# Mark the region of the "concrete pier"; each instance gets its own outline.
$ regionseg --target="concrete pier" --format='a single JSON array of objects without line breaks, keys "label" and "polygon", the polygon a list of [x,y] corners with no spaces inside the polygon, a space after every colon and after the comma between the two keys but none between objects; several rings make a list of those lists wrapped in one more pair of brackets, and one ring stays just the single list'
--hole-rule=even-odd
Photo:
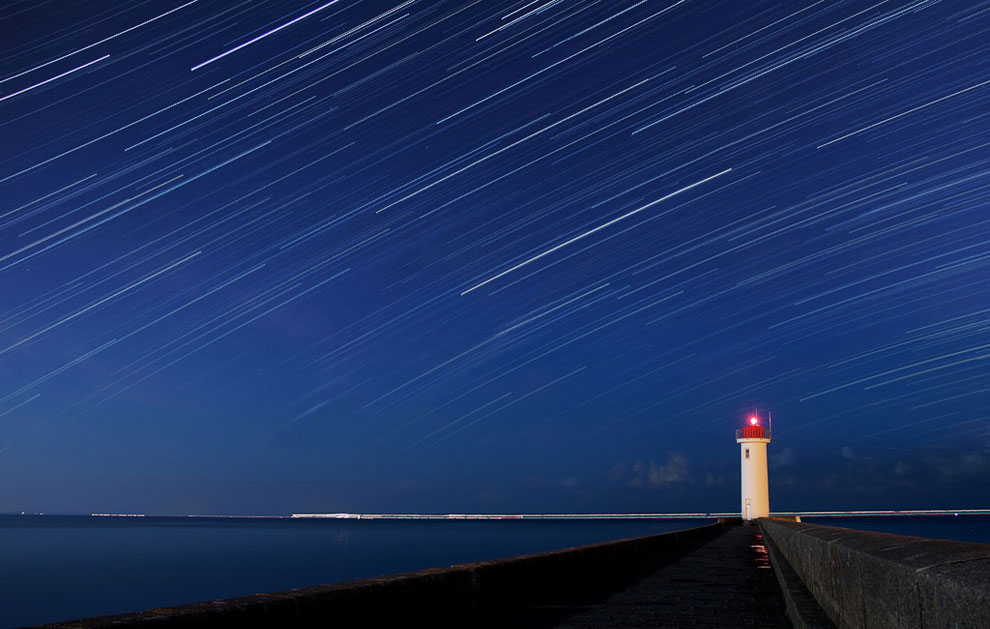
[{"label": "concrete pier", "polygon": [[757,526],[734,519],[694,529],[483,562],[347,582],[55,624],[48,627],[91,629],[98,627],[293,627],[430,624],[446,626],[585,627],[619,626],[886,627],[990,627],[990,546],[892,535],[762,518]]},{"label": "concrete pier", "polygon": [[758,526],[740,526],[737,518],[693,529],[510,558],[348,582],[48,625],[63,628],[127,627],[136,626],[179,627],[308,626],[406,624],[413,618],[432,624],[471,626],[629,626],[660,625],[675,626],[785,626],[784,603],[774,580]]},{"label": "concrete pier", "polygon": [[[793,587],[809,592],[820,610],[837,626],[866,628],[931,627],[990,627],[990,544],[947,541],[810,524],[762,519],[760,523],[786,596]],[[821,622],[811,620],[788,598],[788,614],[795,626],[814,626]]]},{"label": "concrete pier", "polygon": [[576,593],[559,601],[542,601],[518,610],[506,617],[505,626],[551,626],[581,628],[602,627],[752,627],[778,628],[787,626],[784,600],[773,573],[760,529],[755,526],[734,526],[726,528],[717,536],[689,552],[675,557],[656,556],[644,559],[643,565],[653,569],[641,579],[610,594],[603,586],[603,600],[594,600],[590,593]]}]

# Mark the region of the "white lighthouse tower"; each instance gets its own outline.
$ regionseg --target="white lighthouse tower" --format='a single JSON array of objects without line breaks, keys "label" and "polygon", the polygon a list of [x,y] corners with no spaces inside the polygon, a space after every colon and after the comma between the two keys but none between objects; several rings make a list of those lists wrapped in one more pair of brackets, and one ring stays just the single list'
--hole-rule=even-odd
[{"label": "white lighthouse tower", "polygon": [[752,520],[762,517],[769,517],[769,504],[767,446],[771,440],[770,430],[761,425],[758,416],[754,415],[749,418],[749,424],[736,431],[736,440],[741,446],[741,513],[743,520]]}]

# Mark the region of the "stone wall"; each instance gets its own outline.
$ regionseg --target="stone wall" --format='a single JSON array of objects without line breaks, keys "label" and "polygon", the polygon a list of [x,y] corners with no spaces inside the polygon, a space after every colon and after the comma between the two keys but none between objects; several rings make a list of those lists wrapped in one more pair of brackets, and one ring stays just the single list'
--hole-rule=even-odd
[{"label": "stone wall", "polygon": [[761,519],[760,525],[765,535],[784,558],[834,623],[842,627],[990,627],[990,544],[967,543],[853,530],[812,524]]},{"label": "stone wall", "polygon": [[681,531],[602,543],[535,554],[299,589],[53,624],[48,627],[91,629],[97,627],[208,627],[212,628],[258,626],[280,627],[408,625],[414,620],[441,625],[484,626],[493,616],[509,607],[561,591],[609,571],[620,571],[644,556],[666,553],[676,555],[686,553],[719,534],[730,521]]}]

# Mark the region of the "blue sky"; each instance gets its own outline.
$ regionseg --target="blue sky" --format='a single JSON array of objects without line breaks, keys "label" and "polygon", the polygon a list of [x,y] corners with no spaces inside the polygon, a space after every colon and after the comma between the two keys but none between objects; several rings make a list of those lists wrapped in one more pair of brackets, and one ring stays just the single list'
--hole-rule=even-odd
[{"label": "blue sky", "polygon": [[6,6],[0,105],[0,504],[2,512],[288,513],[306,511],[730,511],[738,502],[738,454],[732,431],[755,409],[774,418],[771,470],[772,509],[986,507],[990,441],[987,167],[987,3],[942,1],[755,3],[683,1],[408,2],[57,2]]}]

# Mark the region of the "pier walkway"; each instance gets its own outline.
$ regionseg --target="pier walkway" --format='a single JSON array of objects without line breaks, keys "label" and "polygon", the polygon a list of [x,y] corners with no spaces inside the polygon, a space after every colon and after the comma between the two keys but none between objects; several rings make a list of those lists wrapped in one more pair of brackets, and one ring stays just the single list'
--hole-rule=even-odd
[{"label": "pier walkway", "polygon": [[512,611],[503,619],[506,625],[536,627],[552,626],[582,628],[597,627],[683,627],[692,626],[715,627],[790,627],[786,617],[784,600],[771,567],[759,526],[733,526],[724,528],[720,534],[686,554],[661,553],[645,559],[637,569],[639,579],[615,592],[615,584],[607,576],[595,586],[577,590],[558,600],[541,601]]}]

